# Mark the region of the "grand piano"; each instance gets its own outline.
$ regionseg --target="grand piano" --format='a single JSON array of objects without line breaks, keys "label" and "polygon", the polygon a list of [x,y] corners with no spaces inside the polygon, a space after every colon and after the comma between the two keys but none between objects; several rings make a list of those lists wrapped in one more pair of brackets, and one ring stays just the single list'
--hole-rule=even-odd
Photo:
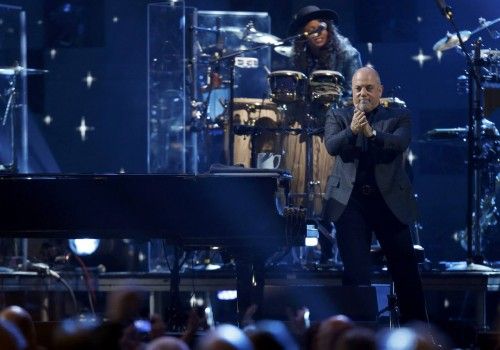
[{"label": "grand piano", "polygon": [[136,175],[117,174],[113,175],[63,175],[20,174],[0,176],[0,234],[5,237],[77,238],[81,237],[102,238],[134,238],[138,239],[159,238],[166,240],[170,243],[185,246],[236,246],[247,247],[259,245],[271,246],[302,245],[305,233],[305,224],[298,212],[281,204],[286,196],[281,185],[286,180],[278,173],[257,172],[253,173],[221,173],[202,175],[172,175],[158,174]]},{"label": "grand piano", "polygon": [[[209,175],[166,175],[162,174],[132,175],[73,175],[13,174],[0,176],[0,233],[1,237],[76,238],[82,237],[97,238],[131,238],[140,239],[161,238],[181,249],[214,246],[224,247],[235,259],[238,296],[238,318],[243,319],[244,311],[253,303],[261,304],[264,281],[264,264],[266,255],[284,246],[303,245],[306,232],[305,210],[285,206],[289,179],[278,172],[257,171],[248,173],[220,171]],[[171,268],[170,289],[171,300],[170,315],[176,314],[178,310],[180,273],[178,264],[174,263]]]}]

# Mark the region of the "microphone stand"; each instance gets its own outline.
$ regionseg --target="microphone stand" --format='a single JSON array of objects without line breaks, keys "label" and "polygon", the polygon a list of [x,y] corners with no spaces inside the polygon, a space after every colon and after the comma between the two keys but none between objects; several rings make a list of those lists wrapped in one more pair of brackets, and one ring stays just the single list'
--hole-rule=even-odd
[{"label": "microphone stand", "polygon": [[[468,104],[467,161],[467,211],[466,216],[467,251],[466,270],[492,270],[488,267],[483,265],[484,259],[481,253],[480,220],[480,182],[479,169],[481,165],[481,157],[479,140],[481,136],[481,121],[483,117],[481,103],[481,93],[482,89],[481,78],[479,75],[479,67],[481,40],[477,41],[474,46],[474,61],[470,56],[456,24],[453,19],[453,13],[451,7],[447,6],[444,1],[438,5],[442,13],[451,25],[457,36],[468,67],[468,81],[469,87]],[[473,237],[475,240],[475,249],[473,249]],[[460,268],[453,268],[454,269],[462,270]]]}]

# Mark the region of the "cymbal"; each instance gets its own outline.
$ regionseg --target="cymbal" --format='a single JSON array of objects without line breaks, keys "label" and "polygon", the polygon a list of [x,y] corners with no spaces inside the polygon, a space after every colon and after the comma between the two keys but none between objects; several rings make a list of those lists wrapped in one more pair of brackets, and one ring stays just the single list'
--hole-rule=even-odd
[{"label": "cymbal", "polygon": [[467,134],[467,128],[459,127],[454,128],[438,128],[427,131],[425,135],[428,140],[440,140],[455,139],[459,139],[463,140]]},{"label": "cymbal", "polygon": [[256,32],[251,32],[247,34],[247,35],[243,37],[243,40],[254,43],[261,44],[267,44],[276,45],[280,43],[281,39],[278,37],[268,33],[259,32],[255,31]]},{"label": "cymbal", "polygon": [[[459,40],[457,35],[456,33],[452,34],[448,32],[445,37],[441,39],[434,44],[433,49],[435,51],[444,51],[457,46],[459,44]],[[464,30],[459,32],[464,42],[468,40],[472,34],[472,32],[467,30]]]},{"label": "cymbal", "polygon": [[234,35],[239,39],[243,39],[243,36],[244,28],[236,26],[223,26],[219,29],[223,32],[230,33]]},{"label": "cymbal", "polygon": [[290,57],[293,55],[293,51],[292,46],[276,46],[278,47],[274,47],[274,51],[281,55],[285,56],[286,57]]},{"label": "cymbal", "polygon": [[43,74],[48,73],[48,70],[36,69],[26,68],[19,66],[14,66],[12,67],[0,67],[0,75],[12,75],[19,74],[24,72],[24,73],[32,75],[33,74]]},{"label": "cymbal", "polygon": [[485,49],[481,49],[480,52],[480,57],[483,58],[487,58],[500,59],[500,50]]},{"label": "cymbal", "polygon": [[236,35],[239,39],[243,39],[243,34],[244,28],[236,26],[221,26],[221,27],[217,29],[216,27],[206,27],[192,26],[191,29],[196,30],[197,32],[218,33],[216,32],[229,33]]},{"label": "cymbal", "polygon": [[487,28],[496,23],[500,21],[500,17],[490,21],[486,21],[486,19],[484,18],[479,18],[479,23],[480,23],[479,27],[478,27],[472,31],[472,34],[474,34],[482,30]]},{"label": "cymbal", "polygon": [[246,41],[259,44],[278,45],[281,43],[281,39],[271,34],[257,31],[253,22],[254,21],[250,21],[245,27],[242,40]]},{"label": "cymbal", "polygon": [[199,63],[203,64],[207,64],[211,65],[215,63],[218,63],[225,67],[228,63],[224,60],[220,61],[218,59],[222,56],[228,55],[232,55],[235,51],[248,50],[250,46],[241,45],[234,47],[231,51],[226,48],[220,49],[215,45],[211,45],[202,49],[201,50],[202,54],[199,54],[197,58]]}]

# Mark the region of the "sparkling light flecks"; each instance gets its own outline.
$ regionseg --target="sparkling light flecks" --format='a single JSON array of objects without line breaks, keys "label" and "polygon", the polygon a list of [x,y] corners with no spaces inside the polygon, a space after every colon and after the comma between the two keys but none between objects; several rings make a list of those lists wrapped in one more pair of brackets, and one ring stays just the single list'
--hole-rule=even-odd
[{"label": "sparkling light flecks", "polygon": [[80,125],[76,128],[79,133],[80,133],[81,139],[83,141],[87,140],[86,139],[86,133],[89,131],[93,131],[95,128],[91,126],[87,126],[86,124],[85,117],[83,117],[82,116]]},{"label": "sparkling light flecks", "polygon": [[93,83],[97,80],[94,76],[93,77],[90,71],[87,74],[87,76],[81,80],[83,81],[87,84],[87,88],[91,88]]},{"label": "sparkling light flecks", "polygon": [[373,43],[369,42],[367,44],[367,48],[369,53],[372,54],[373,50]]},{"label": "sparkling light flecks", "polygon": [[53,120],[51,116],[50,115],[46,115],[43,120],[43,121],[46,125],[50,125],[51,124]]},{"label": "sparkling light flecks", "polygon": [[407,155],[407,159],[410,165],[411,166],[412,166],[414,162],[417,158],[417,157],[410,149]]},{"label": "sparkling light flecks", "polygon": [[55,58],[57,54],[57,50],[54,48],[53,47],[50,51],[50,53],[49,53],[52,60],[55,59]]},{"label": "sparkling light flecks", "polygon": [[423,65],[425,61],[432,59],[432,57],[424,54],[421,48],[419,50],[419,54],[414,56],[412,56],[412,59],[418,62],[419,62],[420,68],[423,68]]}]

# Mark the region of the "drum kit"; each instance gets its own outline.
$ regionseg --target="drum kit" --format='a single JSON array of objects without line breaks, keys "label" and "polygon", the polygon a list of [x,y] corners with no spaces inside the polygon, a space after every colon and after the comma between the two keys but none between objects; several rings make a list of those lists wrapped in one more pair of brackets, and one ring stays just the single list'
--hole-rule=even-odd
[{"label": "drum kit", "polygon": [[[467,74],[458,77],[458,86],[469,95],[469,113],[467,126],[441,129],[434,129],[427,132],[427,140],[451,142],[455,144],[463,144],[467,146],[467,228],[453,233],[453,238],[467,250],[467,264],[466,269],[483,269],[485,247],[488,243],[488,236],[497,227],[500,216],[495,204],[497,188],[500,184],[500,134],[494,123],[485,118],[492,114],[495,109],[500,108],[500,50],[490,49],[482,49],[482,40],[478,39],[472,46],[472,53],[467,49],[464,43],[481,30],[487,30],[492,39],[500,39],[500,32],[491,29],[493,25],[500,22],[500,18],[489,21],[479,17],[479,27],[471,31],[465,30],[459,31],[453,20],[453,14],[447,5],[443,13],[453,26],[455,30],[436,42],[434,46],[434,51],[443,51],[456,47],[465,58],[467,63]],[[461,265],[455,269],[464,269]]]}]

